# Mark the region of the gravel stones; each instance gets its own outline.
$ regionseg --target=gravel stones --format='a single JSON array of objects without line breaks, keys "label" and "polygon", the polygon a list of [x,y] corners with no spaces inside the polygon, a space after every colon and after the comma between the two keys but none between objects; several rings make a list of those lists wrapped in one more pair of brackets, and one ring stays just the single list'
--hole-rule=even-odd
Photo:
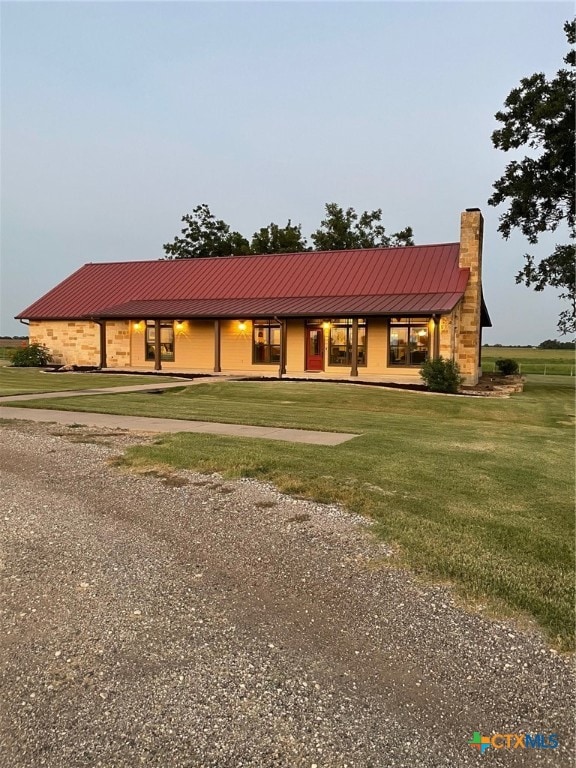
[{"label": "gravel stones", "polygon": [[233,481],[181,471],[175,484],[160,475],[120,472],[109,461],[128,445],[151,438],[113,431],[26,424],[1,425],[0,539],[1,763],[11,768],[156,767],[268,768],[272,766],[334,768],[470,766],[481,758],[467,744],[474,731],[559,733],[561,750],[491,750],[490,761],[496,765],[571,766],[572,679],[569,661],[549,649],[535,630],[521,631],[512,624],[491,621],[457,607],[447,588],[418,583],[407,573],[385,566],[389,549],[370,534],[370,523],[338,508],[289,498],[254,480]]}]

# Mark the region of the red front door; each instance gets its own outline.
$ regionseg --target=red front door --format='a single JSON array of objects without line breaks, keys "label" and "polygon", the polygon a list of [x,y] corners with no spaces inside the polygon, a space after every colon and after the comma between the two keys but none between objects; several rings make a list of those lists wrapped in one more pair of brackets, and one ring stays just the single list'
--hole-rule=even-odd
[{"label": "red front door", "polygon": [[313,371],[320,371],[324,370],[324,336],[322,327],[308,327],[306,330],[306,370]]}]

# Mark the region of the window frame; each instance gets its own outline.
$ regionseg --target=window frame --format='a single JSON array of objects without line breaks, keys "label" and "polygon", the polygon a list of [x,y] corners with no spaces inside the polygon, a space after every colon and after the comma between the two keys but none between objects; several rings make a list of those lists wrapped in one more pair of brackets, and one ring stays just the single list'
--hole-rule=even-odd
[{"label": "window frame", "polygon": [[[279,365],[281,361],[282,328],[281,324],[271,319],[262,319],[252,321],[252,365]],[[280,332],[279,344],[273,344],[271,340],[271,333],[272,329],[278,329]],[[257,359],[257,344],[262,344],[265,359],[261,360]],[[258,331],[264,331],[265,341],[259,342],[256,335]],[[272,351],[275,347],[278,351],[278,355],[277,359],[272,359]]]},{"label": "window frame", "polygon": [[[346,367],[352,367],[352,342],[353,318],[338,318],[330,320],[330,326],[328,330],[328,366],[341,368]],[[367,367],[367,354],[368,324],[366,318],[358,318],[358,327],[359,333],[361,328],[364,330],[364,344],[358,344],[358,352],[357,367]],[[346,330],[346,341],[345,345],[339,344],[333,344],[332,337],[332,330],[336,328]],[[342,362],[335,362],[332,353],[334,348],[344,348],[345,353]],[[363,352],[362,359],[359,355]]]},{"label": "window frame", "polygon": [[[388,321],[388,367],[397,368],[419,368],[432,357],[431,342],[432,344],[432,335],[430,331],[430,326],[431,318],[423,317],[406,317],[394,322],[392,318]],[[427,337],[426,353],[426,357],[423,361],[415,363],[411,362],[412,353],[419,350],[410,350],[410,344],[411,330],[419,327],[425,329]],[[407,333],[406,350],[405,360],[401,362],[392,360],[392,352],[393,346],[391,342],[392,328],[402,329],[406,329]]]},{"label": "window frame", "polygon": [[[176,335],[174,331],[174,321],[167,320],[165,321],[160,321],[161,362],[175,362],[175,341]],[[156,342],[155,338],[156,320],[145,320],[144,347],[144,355],[146,361],[155,361],[155,350]],[[171,343],[172,351],[168,353],[162,353],[162,328],[170,328],[172,332],[172,339]],[[149,331],[154,331],[154,341],[149,341]]]}]

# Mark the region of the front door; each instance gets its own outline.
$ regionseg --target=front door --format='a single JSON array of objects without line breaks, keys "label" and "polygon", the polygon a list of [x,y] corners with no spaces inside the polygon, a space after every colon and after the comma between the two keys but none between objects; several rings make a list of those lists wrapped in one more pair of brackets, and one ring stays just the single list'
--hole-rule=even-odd
[{"label": "front door", "polygon": [[324,336],[322,327],[308,327],[306,330],[306,370],[311,371],[324,371]]}]

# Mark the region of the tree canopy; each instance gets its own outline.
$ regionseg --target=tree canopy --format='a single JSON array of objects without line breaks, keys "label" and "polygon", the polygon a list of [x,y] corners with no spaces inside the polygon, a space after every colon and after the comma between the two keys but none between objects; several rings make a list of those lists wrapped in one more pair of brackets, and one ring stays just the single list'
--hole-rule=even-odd
[{"label": "tree canopy", "polygon": [[[281,227],[273,222],[255,232],[250,241],[223,221],[215,218],[207,204],[195,206],[192,213],[181,217],[185,225],[173,242],[164,244],[165,258],[173,259],[255,254],[267,254],[312,251],[303,235],[300,224],[294,226],[289,219],[285,227]],[[414,244],[412,228],[408,227],[397,233],[387,236],[382,222],[382,210],[366,211],[359,215],[353,208],[344,209],[335,203],[325,205],[326,217],[322,222],[319,229],[311,235],[316,250],[340,250],[352,248],[395,247]]]},{"label": "tree canopy", "polygon": [[295,226],[291,224],[291,220],[288,220],[286,227],[282,228],[274,223],[260,229],[253,235],[250,246],[252,253],[256,254],[301,252],[309,249],[306,240],[303,236],[301,230],[301,225]]},{"label": "tree canopy", "polygon": [[366,211],[359,215],[353,208],[344,209],[335,203],[329,203],[325,205],[326,217],[321,223],[320,228],[310,236],[317,250],[333,250],[380,247],[393,247],[414,245],[412,228],[408,227],[401,231],[390,236],[386,235],[385,228],[382,224],[382,210]]},{"label": "tree canopy", "polygon": [[[506,152],[523,148],[533,151],[523,159],[511,161],[506,167],[504,175],[494,183],[494,192],[488,201],[493,207],[508,202],[508,210],[500,216],[499,230],[506,239],[510,236],[512,229],[519,228],[530,244],[536,244],[542,233],[555,231],[562,222],[568,225],[570,241],[575,238],[575,136],[576,54],[572,48],[563,60],[569,68],[559,70],[554,78],[548,80],[542,72],[520,80],[520,85],[511,91],[505,102],[504,109],[494,115],[503,126],[492,133],[492,141],[495,147]],[[525,267],[516,275],[516,281],[541,292],[547,286],[560,288],[560,297],[569,302],[569,308],[560,312],[558,327],[562,334],[576,331],[576,278],[575,263],[576,249],[574,243],[557,244],[552,253],[539,261],[529,254],[525,254]],[[570,46],[576,42],[576,21],[566,22],[564,28]]]},{"label": "tree canopy", "polygon": [[196,258],[214,256],[228,256],[233,254],[244,255],[251,252],[249,243],[239,232],[231,231],[231,227],[222,220],[216,219],[206,204],[202,204],[195,207],[192,214],[183,215],[182,220],[185,224],[181,232],[181,236],[177,236],[172,243],[168,243],[163,246],[167,259]]},{"label": "tree canopy", "polygon": [[560,342],[562,341],[548,339],[540,343],[538,346],[539,349],[550,349],[554,350],[567,349],[573,350],[576,348],[576,344],[574,341],[570,341]]}]

